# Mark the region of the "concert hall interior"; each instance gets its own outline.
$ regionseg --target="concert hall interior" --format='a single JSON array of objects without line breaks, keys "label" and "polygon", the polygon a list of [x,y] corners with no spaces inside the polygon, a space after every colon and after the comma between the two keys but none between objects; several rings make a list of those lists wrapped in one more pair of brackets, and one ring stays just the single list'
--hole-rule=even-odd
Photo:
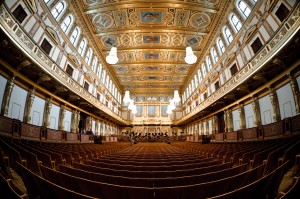
[{"label": "concert hall interior", "polygon": [[296,0],[95,0],[0,0],[0,199],[96,198],[107,199],[199,199],[203,198],[284,199],[300,198],[300,17],[300,2]]}]

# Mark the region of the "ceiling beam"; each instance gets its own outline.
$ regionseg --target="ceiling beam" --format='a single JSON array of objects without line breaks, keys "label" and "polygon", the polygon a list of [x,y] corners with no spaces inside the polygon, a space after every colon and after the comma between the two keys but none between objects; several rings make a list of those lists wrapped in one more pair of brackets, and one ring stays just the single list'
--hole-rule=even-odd
[{"label": "ceiling beam", "polygon": [[120,64],[121,66],[127,64],[125,65],[136,64],[151,65],[155,64],[157,65],[161,65],[168,64],[179,65],[177,64],[184,65],[182,64],[189,65],[183,61],[179,62],[181,61],[157,61],[149,62],[145,62],[142,60],[140,61],[124,62],[118,62],[119,66]]},{"label": "ceiling beam", "polygon": [[207,5],[203,6],[202,4],[202,6],[197,3],[186,2],[182,3],[165,3],[157,2],[145,3],[133,2],[127,3],[121,2],[116,2],[118,3],[97,4],[99,5],[87,7],[89,8],[84,12],[87,14],[92,14],[104,12],[114,10],[140,8],[150,9],[169,8],[177,8],[187,10],[195,11],[199,11],[209,13],[216,13],[217,9],[212,6]]},{"label": "ceiling beam", "polygon": [[[170,51],[174,51],[176,52],[180,51],[184,52],[186,51],[185,47],[169,47],[159,46],[155,46],[155,48],[154,48],[151,46],[145,46],[145,48],[136,48],[133,46],[131,47],[118,47],[118,53],[121,52],[137,52],[135,51],[142,52],[154,52],[161,51],[165,52],[166,50]],[[193,48],[193,52],[200,52],[201,50],[200,48],[194,49],[197,47],[191,47]],[[109,53],[110,49],[110,48],[106,49],[102,51],[105,52]]]},{"label": "ceiling beam", "polygon": [[131,28],[121,29],[123,28],[111,29],[103,29],[100,31],[96,31],[95,35],[100,36],[108,36],[114,34],[127,34],[140,33],[151,34],[155,35],[161,33],[167,33],[186,34],[196,36],[201,36],[209,34],[207,33],[209,32],[205,29],[200,30],[188,28],[179,28],[175,29],[174,27],[170,27],[160,26],[161,27],[155,26],[154,27],[150,25],[148,26],[140,26]]}]

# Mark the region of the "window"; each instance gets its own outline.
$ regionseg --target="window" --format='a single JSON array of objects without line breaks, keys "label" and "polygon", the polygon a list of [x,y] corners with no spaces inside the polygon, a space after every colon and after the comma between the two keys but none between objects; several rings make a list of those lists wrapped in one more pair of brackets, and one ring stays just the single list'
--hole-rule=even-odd
[{"label": "window", "polygon": [[48,4],[50,1],[51,0],[44,0],[45,4]]},{"label": "window", "polygon": [[225,48],[222,40],[220,39],[222,38],[218,38],[217,40],[217,44],[220,54],[223,54],[225,52]]},{"label": "window", "polygon": [[84,89],[88,91],[89,89],[89,85],[85,80],[84,85]]},{"label": "window", "polygon": [[103,69],[102,78],[102,83],[105,84],[106,71],[104,70]]},{"label": "window", "polygon": [[218,56],[216,52],[215,48],[212,48],[211,52],[213,60],[214,65],[218,60]]},{"label": "window", "polygon": [[49,42],[48,40],[44,39],[41,45],[41,47],[44,51],[45,53],[49,55],[51,51],[52,47],[52,46]]},{"label": "window", "polygon": [[207,56],[206,58],[206,62],[208,67],[209,72],[212,68],[212,65],[211,60],[209,56]]},{"label": "window", "polygon": [[225,26],[224,31],[223,33],[229,45],[232,41],[233,39],[233,37],[228,27],[226,27]]},{"label": "window", "polygon": [[57,18],[61,15],[65,8],[65,3],[63,2],[59,2],[52,10],[52,12],[51,12],[54,18],[57,19],[59,19]]},{"label": "window", "polygon": [[287,16],[289,13],[289,9],[284,5],[286,4],[281,3],[281,4],[275,13],[275,14],[279,19],[281,22],[284,21],[284,20]]},{"label": "window", "polygon": [[85,48],[86,46],[86,39],[82,39],[82,40],[80,44],[78,49],[78,53],[82,56]]},{"label": "window", "polygon": [[166,117],[168,116],[167,111],[167,105],[161,105],[161,116]]},{"label": "window", "polygon": [[86,54],[85,61],[88,65],[90,63],[90,59],[92,54],[92,50],[93,49],[89,48]]},{"label": "window", "polygon": [[203,96],[204,100],[207,99],[207,93],[204,93]]},{"label": "window", "polygon": [[238,32],[242,26],[240,21],[237,17],[236,15],[232,14],[230,20],[236,31]]},{"label": "window", "polygon": [[231,75],[234,76],[237,72],[238,71],[237,66],[235,63],[230,69]]},{"label": "window", "polygon": [[67,16],[64,20],[61,25],[62,30],[65,32],[67,32],[67,31],[72,23],[73,21],[73,16],[72,18],[70,14],[69,16]]},{"label": "window", "polygon": [[199,84],[198,78],[197,75],[194,75],[195,88],[197,88]]},{"label": "window", "polygon": [[100,63],[98,67],[97,74],[98,78],[101,79],[102,63],[101,65]]},{"label": "window", "polygon": [[241,12],[246,19],[250,14],[251,12],[251,10],[248,6],[244,1],[239,1],[237,6],[238,8]]},{"label": "window", "polygon": [[109,83],[109,90],[111,94],[112,92],[112,80],[110,78]]},{"label": "window", "polygon": [[191,82],[191,89],[193,93],[195,89],[194,79],[192,79]]},{"label": "window", "polygon": [[24,9],[21,5],[16,6],[18,7],[13,11],[14,18],[15,17],[20,24],[22,23],[27,16],[27,14]]},{"label": "window", "polygon": [[252,44],[251,43],[251,47],[255,55],[259,50],[260,50],[263,45],[259,38],[256,38]]},{"label": "window", "polygon": [[109,80],[110,78],[107,74],[106,76],[105,85],[108,90],[109,87]]},{"label": "window", "polygon": [[79,29],[77,26],[72,33],[72,35],[70,37],[70,42],[74,45],[79,35]]},{"label": "window", "polygon": [[203,76],[205,77],[207,73],[205,64],[203,62],[202,64],[202,68]]},{"label": "window", "polygon": [[202,78],[201,69],[198,69],[198,76],[199,84],[202,80]]},{"label": "window", "polygon": [[74,69],[68,64],[66,69],[66,73],[70,76],[72,77]]},{"label": "window", "polygon": [[141,117],[142,115],[143,110],[143,106],[137,105],[136,108],[137,108],[137,112],[135,116],[137,117]]},{"label": "window", "polygon": [[148,108],[148,117],[155,117],[156,113],[155,108],[156,110],[156,106],[154,105],[149,105]]},{"label": "window", "polygon": [[215,82],[214,87],[215,85],[215,90],[218,90],[220,86],[219,81]]},{"label": "window", "polygon": [[96,68],[98,60],[99,59],[95,56],[92,63],[92,68],[93,72],[97,73],[96,72]]},{"label": "window", "polygon": [[96,97],[99,101],[100,99],[100,95],[101,94],[97,93],[97,97]]}]

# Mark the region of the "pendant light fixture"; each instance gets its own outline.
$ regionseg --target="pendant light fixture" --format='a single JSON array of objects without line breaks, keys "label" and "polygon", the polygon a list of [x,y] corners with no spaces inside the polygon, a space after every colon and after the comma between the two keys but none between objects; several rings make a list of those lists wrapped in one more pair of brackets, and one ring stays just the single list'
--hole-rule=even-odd
[{"label": "pendant light fixture", "polygon": [[134,101],[132,100],[130,100],[128,107],[129,110],[133,110],[134,105]]},{"label": "pendant light fixture", "polygon": [[116,47],[112,47],[110,51],[108,56],[106,58],[107,63],[112,64],[116,64],[118,61],[117,53],[117,49]]},{"label": "pendant light fixture", "polygon": [[130,100],[131,100],[129,91],[127,91],[129,90],[125,91],[125,96],[124,94],[123,102],[126,103],[130,102]]},{"label": "pendant light fixture", "polygon": [[174,90],[174,98],[173,99],[175,103],[176,103],[180,102],[181,98],[180,98],[178,90]]},{"label": "pendant light fixture", "polygon": [[185,62],[188,64],[194,64],[197,60],[197,58],[194,54],[191,47],[186,47],[186,53]]},{"label": "pendant light fixture", "polygon": [[137,110],[136,105],[133,105],[132,112],[132,114],[136,114],[137,112]]}]

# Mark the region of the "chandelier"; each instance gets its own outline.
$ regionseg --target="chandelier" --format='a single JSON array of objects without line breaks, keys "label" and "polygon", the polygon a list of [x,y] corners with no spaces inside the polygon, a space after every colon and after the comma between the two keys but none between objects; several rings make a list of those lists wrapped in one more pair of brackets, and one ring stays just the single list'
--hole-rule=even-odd
[{"label": "chandelier", "polygon": [[117,49],[116,47],[112,47],[110,51],[108,56],[106,58],[107,63],[112,64],[116,64],[118,61],[117,53]]},{"label": "chandelier", "polygon": [[125,94],[123,99],[124,103],[127,103],[131,101],[130,95],[129,91],[125,91]]},{"label": "chandelier", "polygon": [[191,47],[186,47],[186,53],[185,62],[188,64],[194,64],[197,60],[197,58],[194,54]]}]

